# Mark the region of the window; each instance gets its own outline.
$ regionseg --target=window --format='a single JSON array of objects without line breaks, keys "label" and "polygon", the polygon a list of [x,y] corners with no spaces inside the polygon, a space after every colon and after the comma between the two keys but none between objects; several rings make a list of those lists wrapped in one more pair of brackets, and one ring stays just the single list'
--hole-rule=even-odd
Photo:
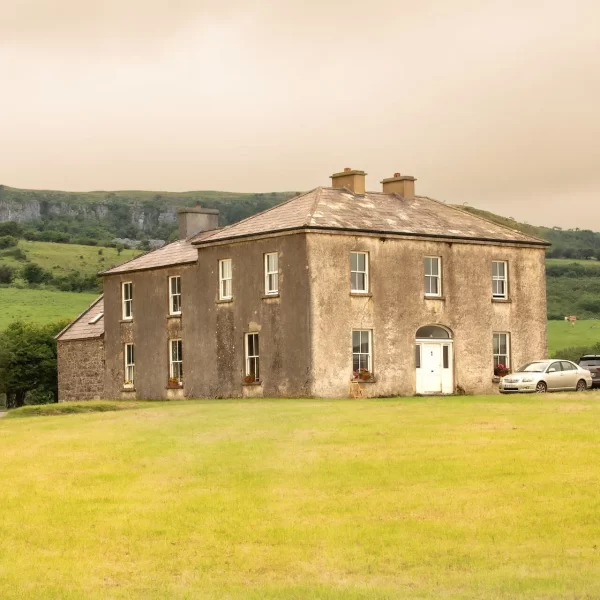
[{"label": "window", "polygon": [[493,299],[507,299],[508,295],[507,276],[507,261],[492,261],[492,293]]},{"label": "window", "polygon": [[170,349],[170,360],[169,377],[170,383],[181,383],[183,375],[182,364],[182,339],[175,339],[169,341]]},{"label": "window", "polygon": [[134,384],[135,371],[134,350],[134,344],[128,342],[125,346],[125,384]]},{"label": "window", "polygon": [[132,282],[126,282],[122,284],[122,316],[124,320],[133,318],[133,289]]},{"label": "window", "polygon": [[219,300],[227,300],[232,299],[232,259],[219,260]]},{"label": "window", "polygon": [[372,367],[371,330],[352,330],[352,361],[353,371],[356,375],[362,370],[372,373]]},{"label": "window", "polygon": [[257,382],[260,380],[259,359],[259,333],[247,333],[245,336],[245,351],[246,359],[245,374],[247,378],[251,378],[253,382]]},{"label": "window", "polygon": [[441,258],[437,257],[425,257],[424,262],[425,284],[425,296],[434,296],[438,297],[441,296]]},{"label": "window", "polygon": [[169,278],[170,309],[170,315],[181,315],[181,276],[173,276]]},{"label": "window", "polygon": [[448,369],[449,367],[449,346],[445,345],[442,348],[443,353],[442,354],[443,359],[442,364],[442,365],[444,369]]},{"label": "window", "polygon": [[351,292],[356,293],[368,293],[369,288],[368,275],[368,254],[363,252],[351,252],[350,257],[351,285]]},{"label": "window", "polygon": [[415,347],[415,359],[416,369],[420,369],[421,367],[421,346],[422,345],[418,344]]},{"label": "window", "polygon": [[273,295],[278,294],[278,253],[267,253],[265,256],[265,295]]},{"label": "window", "polygon": [[495,370],[499,364],[504,365],[507,369],[510,368],[510,342],[508,333],[493,333],[493,366]]}]

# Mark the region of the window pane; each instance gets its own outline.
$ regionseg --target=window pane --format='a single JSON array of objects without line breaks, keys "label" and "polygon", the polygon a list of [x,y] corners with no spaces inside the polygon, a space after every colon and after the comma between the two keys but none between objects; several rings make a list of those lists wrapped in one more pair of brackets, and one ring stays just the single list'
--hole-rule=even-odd
[{"label": "window pane", "polygon": [[353,371],[358,371],[360,367],[359,355],[357,354],[353,354]]},{"label": "window pane", "polygon": [[449,347],[447,346],[443,346],[443,368],[449,368]]},{"label": "window pane", "polygon": [[507,354],[507,338],[506,334],[500,334],[499,337],[499,354]]},{"label": "window pane", "polygon": [[364,353],[368,354],[369,352],[369,337],[368,332],[364,331],[362,332],[361,333],[361,352]]},{"label": "window pane", "polygon": [[360,290],[366,290],[366,275],[363,273],[357,273],[356,275],[357,281],[357,285],[355,289]]},{"label": "window pane", "polygon": [[356,353],[360,352],[360,344],[361,336],[359,331],[353,331],[352,336],[353,352]]},{"label": "window pane", "polygon": [[351,253],[350,257],[350,261],[351,271],[357,271],[358,269],[358,265],[357,254],[355,253]]},{"label": "window pane", "polygon": [[366,271],[366,254],[358,253],[357,256],[357,263],[358,271]]},{"label": "window pane", "polygon": [[495,355],[499,354],[499,348],[500,344],[499,339],[499,335],[497,334],[493,334],[493,354]]},{"label": "window pane", "polygon": [[416,367],[417,369],[421,368],[421,346],[416,344],[415,349],[415,359]]}]

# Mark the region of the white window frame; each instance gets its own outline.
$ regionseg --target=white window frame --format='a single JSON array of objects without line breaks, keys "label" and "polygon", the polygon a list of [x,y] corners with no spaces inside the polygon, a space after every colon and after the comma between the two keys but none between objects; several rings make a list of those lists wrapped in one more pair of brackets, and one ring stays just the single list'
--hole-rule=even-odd
[{"label": "white window frame", "polygon": [[[492,298],[498,300],[503,300],[508,299],[508,261],[492,261]],[[497,274],[496,265],[503,265],[503,275]],[[503,288],[503,293],[497,292],[497,288]]]},{"label": "white window frame", "polygon": [[[442,261],[440,256],[426,256],[424,259],[424,273],[425,297],[442,297]],[[437,274],[433,273],[434,269],[430,269],[428,273],[428,266],[433,266],[433,264],[437,264]],[[432,289],[432,282],[436,281],[437,292],[427,291]],[[430,262],[428,261],[436,261],[434,262]]]},{"label": "white window frame", "polygon": [[[352,345],[352,368],[353,374],[362,368],[366,368],[372,376],[373,372],[373,348],[372,343],[373,337],[371,329],[353,329],[351,341]],[[366,353],[360,350],[362,346],[364,333],[366,334],[368,342],[368,352]],[[354,352],[354,340],[355,334],[360,334],[359,346],[359,352]],[[355,356],[358,357],[358,369],[353,368],[355,367]],[[366,357],[367,367],[362,366],[363,359],[362,357]]]},{"label": "white window frame", "polygon": [[[181,276],[176,275],[174,276],[170,276],[168,281],[169,289],[169,315],[181,315],[181,299],[182,301],[181,292]],[[172,289],[175,282],[177,287],[176,287],[175,291]]]},{"label": "white window frame", "polygon": [[[183,364],[182,339],[179,338],[169,340],[169,379],[177,379],[177,382],[181,384],[183,380]],[[174,347],[179,349],[178,350],[174,359]]]},{"label": "white window frame", "polygon": [[125,385],[129,384],[133,386],[135,382],[135,358],[134,343],[126,343],[124,346],[124,381]]},{"label": "white window frame", "polygon": [[[511,368],[511,346],[510,333],[506,332],[493,332],[492,348],[493,358],[493,369],[495,369],[498,364],[504,364],[508,370]],[[500,336],[505,336],[506,353],[502,353],[500,352],[502,344]],[[496,353],[495,342],[497,335],[498,337],[498,353]],[[506,359],[505,361],[499,359],[502,357]]]},{"label": "white window frame", "polygon": [[[245,375],[248,376],[254,374],[254,381],[256,382],[260,381],[260,347],[259,332],[249,332],[245,334]],[[254,341],[252,345],[253,354],[250,354],[250,345],[249,341],[251,337]]]},{"label": "white window frame", "polygon": [[[351,275],[350,279],[351,287],[351,293],[362,294],[369,293],[369,252],[356,252],[354,251],[350,253],[350,269]],[[358,269],[358,257],[357,260],[357,268],[353,270],[352,261],[354,256],[363,256],[365,262],[364,271]],[[361,289],[354,285],[353,276],[354,274],[359,275],[364,275],[364,288]]]},{"label": "white window frame", "polygon": [[[273,252],[269,253],[265,253],[264,258],[265,288],[265,295],[275,295],[279,294],[279,288],[278,283],[279,279],[278,256],[278,252]],[[275,265],[269,265],[270,259],[274,259]]]},{"label": "white window frame", "polygon": [[[133,320],[133,283],[130,281],[126,282],[122,282],[121,286],[122,304],[122,316],[123,320]],[[126,290],[129,290],[129,294],[127,296]]]},{"label": "white window frame", "polygon": [[219,300],[230,300],[233,298],[232,281],[232,259],[222,259],[218,261],[219,277]]}]

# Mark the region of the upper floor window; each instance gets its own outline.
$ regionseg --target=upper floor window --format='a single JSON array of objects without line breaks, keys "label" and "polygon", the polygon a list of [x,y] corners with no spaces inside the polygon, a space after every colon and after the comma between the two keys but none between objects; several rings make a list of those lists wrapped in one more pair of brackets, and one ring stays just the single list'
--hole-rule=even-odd
[{"label": "upper floor window", "polygon": [[169,370],[169,383],[182,383],[183,373],[182,365],[183,361],[182,354],[182,339],[174,339],[169,341],[169,353],[170,357]]},{"label": "upper floor window", "polygon": [[135,373],[134,346],[133,343],[126,343],[125,346],[125,385],[134,385]]},{"label": "upper floor window", "polygon": [[356,293],[367,293],[369,290],[368,257],[368,253],[362,252],[351,252],[350,257],[351,285],[351,292]]},{"label": "upper floor window", "polygon": [[508,333],[493,333],[493,361],[494,373],[498,370],[502,371],[510,369],[510,337]]},{"label": "upper floor window", "polygon": [[181,315],[181,276],[173,276],[169,277],[170,315]]},{"label": "upper floor window", "polygon": [[425,295],[437,297],[441,296],[442,285],[441,266],[441,257],[425,257],[424,262],[425,290]]},{"label": "upper floor window", "polygon": [[249,383],[260,381],[259,358],[259,333],[247,333],[245,336],[245,376],[249,379]]},{"label": "upper floor window", "polygon": [[228,300],[232,298],[232,259],[223,259],[219,261],[219,300]]},{"label": "upper floor window", "polygon": [[133,318],[133,287],[132,282],[123,282],[122,285],[122,317],[124,320]]},{"label": "upper floor window", "polygon": [[275,295],[279,293],[278,286],[278,252],[270,253],[265,254],[265,295]]},{"label": "upper floor window", "polygon": [[507,276],[508,272],[506,261],[492,261],[492,275],[493,299],[508,299],[508,280]]}]

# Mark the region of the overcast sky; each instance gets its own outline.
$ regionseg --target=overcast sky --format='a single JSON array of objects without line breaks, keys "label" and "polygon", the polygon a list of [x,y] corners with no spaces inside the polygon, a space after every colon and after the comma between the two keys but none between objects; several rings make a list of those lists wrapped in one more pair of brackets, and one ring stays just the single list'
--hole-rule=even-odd
[{"label": "overcast sky", "polygon": [[350,167],[368,171],[367,189],[380,189],[380,180],[397,172],[417,176],[417,192],[450,202],[468,204],[532,223],[600,229],[600,1],[506,0],[499,1],[471,0],[275,0],[271,1],[143,0],[4,0],[0,2],[0,183],[16,187],[73,190],[115,189],[264,191],[303,190],[330,183],[329,174]]}]

